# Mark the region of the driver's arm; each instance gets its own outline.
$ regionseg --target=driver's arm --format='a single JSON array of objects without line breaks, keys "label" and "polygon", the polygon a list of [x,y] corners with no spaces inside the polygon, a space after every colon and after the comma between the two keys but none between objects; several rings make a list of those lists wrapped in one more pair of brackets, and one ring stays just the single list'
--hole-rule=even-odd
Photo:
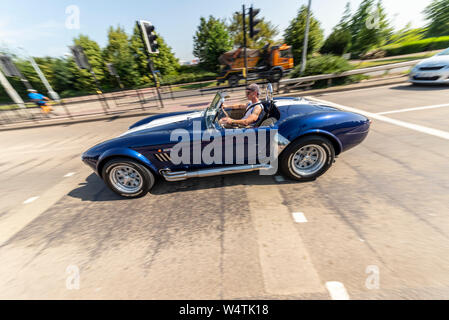
[{"label": "driver's arm", "polygon": [[237,120],[231,119],[230,120],[229,124],[233,125],[235,124],[240,125],[247,126],[253,123],[258,119],[260,114],[262,111],[262,107],[260,106],[256,106],[251,114],[248,118],[244,119]]},{"label": "driver's arm", "polygon": [[245,109],[246,107],[246,105],[244,104],[235,104],[231,105],[223,105],[223,108],[229,108],[234,110],[235,109]]}]

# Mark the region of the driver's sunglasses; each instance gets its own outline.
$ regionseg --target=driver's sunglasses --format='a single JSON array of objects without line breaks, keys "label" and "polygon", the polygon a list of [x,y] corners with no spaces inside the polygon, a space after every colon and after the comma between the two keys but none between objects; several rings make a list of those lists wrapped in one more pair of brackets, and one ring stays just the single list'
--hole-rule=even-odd
[{"label": "driver's sunglasses", "polygon": [[248,89],[246,89],[246,93],[250,93],[255,91],[254,90]]}]

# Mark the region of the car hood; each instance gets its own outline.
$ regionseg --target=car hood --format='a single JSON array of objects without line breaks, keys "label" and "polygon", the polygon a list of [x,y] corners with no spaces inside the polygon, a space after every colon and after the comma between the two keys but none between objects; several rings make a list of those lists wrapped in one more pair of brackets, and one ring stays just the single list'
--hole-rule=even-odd
[{"label": "car hood", "polygon": [[449,65],[449,55],[442,55],[440,56],[434,56],[430,58],[425,59],[417,64],[416,66],[421,67],[427,66],[425,67],[436,66]]},{"label": "car hood", "polygon": [[124,133],[120,136],[132,135],[157,131],[169,131],[177,129],[185,129],[189,128],[194,120],[202,120],[204,112],[202,111],[198,111],[196,112],[179,112],[163,114],[146,118],[136,123],[129,127],[129,130]]}]

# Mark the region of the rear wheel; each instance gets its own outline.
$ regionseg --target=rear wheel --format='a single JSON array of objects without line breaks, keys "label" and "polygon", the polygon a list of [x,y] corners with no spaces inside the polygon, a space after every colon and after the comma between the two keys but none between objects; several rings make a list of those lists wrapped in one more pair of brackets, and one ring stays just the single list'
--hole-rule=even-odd
[{"label": "rear wheel", "polygon": [[280,69],[276,69],[271,72],[270,80],[272,83],[276,83],[280,81],[282,77],[282,71]]},{"label": "rear wheel", "polygon": [[316,179],[327,171],[331,166],[335,157],[335,152],[332,143],[325,138],[318,136],[307,136],[292,143],[284,150],[279,159],[281,172],[286,176],[294,180],[307,181]]},{"label": "rear wheel", "polygon": [[154,184],[155,180],[154,176],[150,170],[133,160],[123,158],[111,159],[106,163],[102,171],[103,179],[110,189],[119,195],[128,198],[136,198],[144,196],[151,188]]}]

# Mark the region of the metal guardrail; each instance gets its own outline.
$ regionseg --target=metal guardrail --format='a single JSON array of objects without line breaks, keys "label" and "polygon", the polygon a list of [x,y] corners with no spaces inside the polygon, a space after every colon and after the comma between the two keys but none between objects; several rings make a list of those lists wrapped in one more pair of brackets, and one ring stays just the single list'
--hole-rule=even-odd
[{"label": "metal guardrail", "polygon": [[363,74],[380,71],[388,71],[394,69],[411,66],[417,63],[423,59],[419,59],[421,60],[416,60],[384,65],[380,66],[356,69],[339,73],[327,74],[309,76],[289,79],[280,80],[279,84],[282,85],[299,84],[321,80],[331,79],[336,78],[354,75]]}]

